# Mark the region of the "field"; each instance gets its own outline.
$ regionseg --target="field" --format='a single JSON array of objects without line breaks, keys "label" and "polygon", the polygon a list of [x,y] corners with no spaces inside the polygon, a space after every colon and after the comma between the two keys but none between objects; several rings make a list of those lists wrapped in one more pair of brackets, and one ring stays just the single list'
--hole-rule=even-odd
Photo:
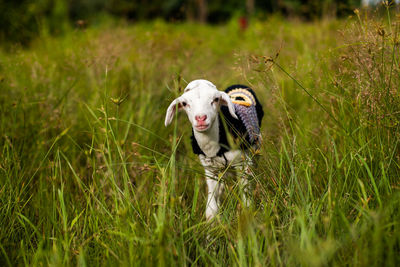
[{"label": "field", "polygon": [[[44,29],[40,37],[29,48],[11,47],[0,51],[0,265],[59,266],[148,266],[220,265],[261,266],[322,265],[393,266],[400,264],[400,66],[399,39],[400,17],[389,13],[382,16],[356,12],[353,17],[340,20],[324,20],[311,23],[272,17],[264,21],[254,20],[246,31],[239,29],[236,18],[226,25],[170,24],[161,21],[133,24],[112,21],[83,29],[72,29],[65,35],[50,37]],[[190,145],[191,126],[182,113],[169,128],[164,126],[165,109],[190,81],[199,78],[209,79],[221,90],[233,83],[248,84],[256,91],[264,107],[265,115],[262,128],[264,142],[251,181],[251,207],[243,208],[236,179],[227,179],[220,215],[213,222],[207,222],[204,215],[206,197],[204,172]]]}]

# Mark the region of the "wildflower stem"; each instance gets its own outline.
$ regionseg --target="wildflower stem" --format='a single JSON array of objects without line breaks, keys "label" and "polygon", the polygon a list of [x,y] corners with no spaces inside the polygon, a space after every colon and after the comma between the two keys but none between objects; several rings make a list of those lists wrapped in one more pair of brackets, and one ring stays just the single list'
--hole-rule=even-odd
[{"label": "wildflower stem", "polygon": [[381,76],[382,84],[383,88],[387,87],[385,85],[385,79],[384,75],[385,71],[385,62],[384,57],[385,45],[385,41],[384,39],[385,37],[383,33],[382,38],[382,48],[381,59],[382,65]]},{"label": "wildflower stem", "polygon": [[363,34],[365,34],[365,32],[363,24],[360,17],[359,10],[357,9],[355,9],[354,12],[356,15],[361,28]]},{"label": "wildflower stem", "polygon": [[398,23],[396,23],[395,34],[393,40],[392,57],[390,70],[388,84],[387,88],[388,92],[388,96],[389,95],[391,88],[392,75],[393,71],[393,67],[395,63],[396,59],[395,56],[395,52],[397,47],[398,37]]},{"label": "wildflower stem", "polygon": [[275,65],[291,79],[305,92],[306,92],[307,95],[322,108],[322,110],[326,112],[336,123],[339,127],[343,129],[348,136],[350,136],[353,141],[359,146],[361,145],[358,142],[336,118],[333,115],[328,109],[324,107],[321,102],[310,93],[301,83],[290,74],[282,67],[276,62],[272,60]]},{"label": "wildflower stem", "polygon": [[386,5],[387,14],[389,27],[390,33],[392,33],[391,20],[389,8],[389,5]]}]

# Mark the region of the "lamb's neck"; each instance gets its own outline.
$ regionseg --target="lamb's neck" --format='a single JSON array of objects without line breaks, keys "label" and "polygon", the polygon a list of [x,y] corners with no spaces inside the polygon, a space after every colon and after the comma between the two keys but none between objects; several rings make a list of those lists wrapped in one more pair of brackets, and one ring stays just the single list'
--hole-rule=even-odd
[{"label": "lamb's neck", "polygon": [[209,129],[205,132],[199,132],[195,130],[194,131],[194,136],[200,148],[205,154],[208,157],[212,157],[216,156],[216,155],[220,149],[219,138],[219,122],[218,118],[217,118]]}]

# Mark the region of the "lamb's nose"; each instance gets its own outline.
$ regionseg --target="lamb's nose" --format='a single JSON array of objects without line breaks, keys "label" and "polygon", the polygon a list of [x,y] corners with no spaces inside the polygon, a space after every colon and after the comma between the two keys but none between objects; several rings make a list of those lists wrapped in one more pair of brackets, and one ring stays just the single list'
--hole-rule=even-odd
[{"label": "lamb's nose", "polygon": [[195,119],[198,121],[205,121],[207,119],[207,115],[202,115],[200,116],[195,116]]}]

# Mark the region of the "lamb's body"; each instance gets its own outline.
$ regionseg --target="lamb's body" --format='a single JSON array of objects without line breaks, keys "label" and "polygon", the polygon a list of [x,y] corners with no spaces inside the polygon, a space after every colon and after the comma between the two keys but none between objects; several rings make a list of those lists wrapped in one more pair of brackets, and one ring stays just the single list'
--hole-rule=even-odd
[{"label": "lamb's body", "polygon": [[[241,184],[244,190],[247,183],[246,177],[249,173],[249,165],[251,161],[248,150],[251,148],[258,149],[261,139],[259,129],[263,115],[262,107],[253,91],[247,87],[242,85],[235,85],[228,88],[224,92],[218,91],[212,83],[204,80],[196,80],[188,84],[183,95],[172,102],[167,112],[166,121],[166,125],[170,123],[176,108],[185,110],[193,126],[192,143],[193,153],[198,154],[202,165],[205,169],[208,189],[208,198],[206,212],[206,217],[209,219],[215,216],[218,211],[218,201],[224,185],[218,179],[218,174],[229,166],[237,169],[241,174]],[[239,140],[241,149],[234,150],[230,148],[226,131],[227,129],[234,139]],[[222,117],[218,112],[220,108]]]}]

